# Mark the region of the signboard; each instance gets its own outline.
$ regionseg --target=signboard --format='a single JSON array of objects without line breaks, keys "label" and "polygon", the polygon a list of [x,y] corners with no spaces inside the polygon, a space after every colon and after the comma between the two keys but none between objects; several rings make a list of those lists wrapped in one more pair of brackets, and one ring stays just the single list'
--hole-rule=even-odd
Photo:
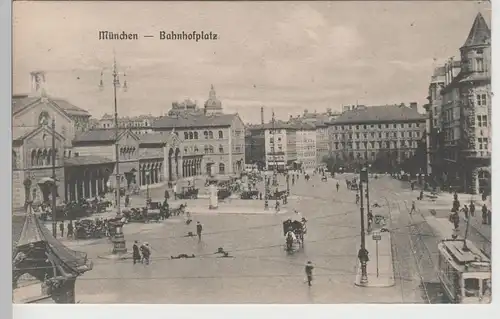
[{"label": "signboard", "polygon": [[381,234],[378,232],[374,232],[372,236],[372,239],[376,241],[382,240],[381,239]]}]

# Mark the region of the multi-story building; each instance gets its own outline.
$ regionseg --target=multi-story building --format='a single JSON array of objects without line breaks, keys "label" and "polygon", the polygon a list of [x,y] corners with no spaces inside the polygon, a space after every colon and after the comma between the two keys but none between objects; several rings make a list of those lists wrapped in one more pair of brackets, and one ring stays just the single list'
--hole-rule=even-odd
[{"label": "multi-story building", "polygon": [[[55,172],[57,180],[64,181],[65,177],[64,170],[64,159],[71,150],[71,142],[75,135],[87,129],[89,123],[90,113],[62,99],[50,97],[47,93],[45,72],[31,72],[32,91],[28,95],[14,95],[12,101],[12,167],[13,207],[22,207],[28,195],[34,201],[48,200],[50,193],[50,184],[45,182],[52,180],[52,156],[55,152]],[[64,193],[64,183],[57,183],[57,194],[60,199]],[[52,134],[52,121],[55,121],[55,134]],[[55,149],[52,148],[52,136],[54,136]]]},{"label": "multi-story building", "polygon": [[289,168],[296,169],[298,164],[297,157],[296,143],[297,137],[296,132],[297,130],[294,125],[288,124],[277,120],[275,123],[268,123],[259,125],[255,125],[248,128],[249,134],[247,141],[250,145],[251,153],[249,157],[250,163],[258,165],[260,169],[272,170],[276,167],[279,172]]},{"label": "multi-story building", "polygon": [[296,147],[297,161],[300,167],[303,171],[310,172],[317,168],[317,164],[317,142],[316,144],[317,136],[317,129],[314,124],[304,123],[294,123],[293,127],[296,133]]},{"label": "multi-story building", "polygon": [[363,106],[361,105],[346,111],[329,125],[330,145],[331,152],[337,166],[348,168],[357,168],[360,163],[372,163],[375,168],[386,171],[392,171],[396,169],[417,170],[415,174],[426,168],[409,165],[408,159],[414,156],[425,131],[425,116],[418,113],[417,104],[412,102],[409,107],[405,105]]},{"label": "multi-story building", "polygon": [[438,181],[446,186],[451,186],[458,190],[473,193],[490,192],[491,178],[491,58],[491,32],[483,16],[479,13],[475,19],[469,34],[464,44],[460,49],[461,62],[450,60],[445,66],[444,86],[440,91],[442,100],[440,116],[440,126],[441,134],[432,135],[431,139],[442,143],[437,151],[445,161],[432,172]]},{"label": "multi-story building", "polygon": [[201,174],[206,173],[231,174],[243,171],[245,160],[245,127],[238,114],[215,114],[207,115],[179,114],[176,116],[164,116],[153,123],[153,130],[156,132],[175,132],[182,142],[184,154],[189,154],[197,166],[199,163],[203,170],[197,172]]},{"label": "multi-story building", "polygon": [[[129,117],[118,117],[118,124],[119,128],[127,128],[136,134],[139,135],[150,133],[152,132],[152,124],[155,120],[159,118],[152,115],[139,115],[141,116]],[[115,120],[113,116],[105,113],[99,121],[97,128],[108,129],[115,127]]]},{"label": "multi-story building", "polygon": [[190,113],[195,114],[200,114],[204,113],[204,110],[199,108],[196,101],[192,102],[190,99],[186,99],[182,102],[172,102],[172,108],[168,111],[167,115],[170,116],[174,116],[180,114]]}]

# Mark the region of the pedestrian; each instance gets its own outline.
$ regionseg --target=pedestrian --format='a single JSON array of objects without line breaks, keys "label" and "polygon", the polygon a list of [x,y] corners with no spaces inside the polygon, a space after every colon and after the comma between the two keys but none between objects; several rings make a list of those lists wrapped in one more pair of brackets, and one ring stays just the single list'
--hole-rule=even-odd
[{"label": "pedestrian", "polygon": [[275,209],[276,212],[279,212],[280,210],[280,205],[279,200],[276,200]]},{"label": "pedestrian", "polygon": [[133,263],[134,265],[139,262],[141,262],[141,255],[137,240],[134,241],[133,250]]},{"label": "pedestrian", "polygon": [[262,200],[262,192],[259,192],[259,199]]},{"label": "pedestrian", "polygon": [[415,183],[413,182],[409,183],[411,184],[411,187],[412,191],[413,191],[415,187]]},{"label": "pedestrian", "polygon": [[470,215],[473,217],[475,216],[475,206],[473,202],[471,201],[469,208]]},{"label": "pedestrian", "polygon": [[130,202],[130,198],[128,194],[125,196],[125,207],[128,207]]},{"label": "pedestrian", "polygon": [[336,187],[337,193],[339,191],[339,187],[340,187],[339,183],[337,180]]},{"label": "pedestrian", "polygon": [[485,224],[490,225],[491,225],[491,211],[489,208],[487,211],[487,223]]},{"label": "pedestrian", "polygon": [[201,240],[202,232],[203,228],[200,222],[198,220],[196,227],[197,234],[199,239],[199,243]]},{"label": "pedestrian", "polygon": [[356,204],[358,204],[360,199],[360,197],[358,193],[356,193]]},{"label": "pedestrian", "polygon": [[486,205],[487,204],[483,204],[482,209],[482,224],[487,224],[488,218],[488,209]]},{"label": "pedestrian", "polygon": [[149,265],[150,261],[151,251],[151,249],[148,243],[146,241],[141,247],[140,249],[142,253],[142,261],[147,265]]},{"label": "pedestrian", "polygon": [[311,285],[313,278],[313,272],[314,266],[313,266],[311,261],[308,261],[305,266],[305,271],[308,284],[308,286],[312,286],[312,283]]},{"label": "pedestrian", "polygon": [[61,237],[64,237],[64,222],[63,221],[59,224],[60,234],[61,232]]},{"label": "pedestrian", "polygon": [[469,212],[468,207],[465,203],[464,206],[462,210],[464,213],[465,219],[468,219],[469,217]]},{"label": "pedestrian", "polygon": [[412,201],[412,206],[410,212],[411,215],[413,212],[416,212],[416,206],[415,201]]},{"label": "pedestrian", "polygon": [[419,200],[423,200],[424,194],[423,190],[420,191]]},{"label": "pedestrian", "polygon": [[73,238],[74,234],[73,235],[74,228],[72,222],[73,221],[69,221],[67,227],[67,238]]}]

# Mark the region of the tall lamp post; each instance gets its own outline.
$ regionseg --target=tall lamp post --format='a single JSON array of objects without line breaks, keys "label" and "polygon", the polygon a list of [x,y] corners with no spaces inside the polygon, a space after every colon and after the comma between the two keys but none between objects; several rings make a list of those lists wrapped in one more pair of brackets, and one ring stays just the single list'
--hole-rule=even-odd
[{"label": "tall lamp post", "polygon": [[[115,142],[115,155],[116,177],[116,198],[117,216],[121,216],[121,185],[120,187],[121,177],[119,167],[119,143],[118,139],[119,135],[118,114],[117,97],[117,89],[121,87],[120,83],[119,74],[115,57],[114,57],[112,70],[113,82],[114,110],[114,120]],[[122,229],[123,223],[119,222],[116,226],[116,232],[113,241],[113,254],[118,255],[124,255],[127,251],[126,245]],[[101,77],[99,87],[102,91],[104,89],[103,76],[103,71],[101,71]],[[126,79],[124,82],[122,89],[126,92],[128,88]],[[125,72],[122,76],[126,77]]]},{"label": "tall lamp post", "polygon": [[361,273],[360,284],[363,285],[368,283],[367,272],[367,260],[368,254],[366,250],[365,235],[364,215],[363,196],[363,182],[368,182],[368,172],[366,168],[362,168],[360,172],[360,181],[359,185],[360,197],[360,224],[361,232],[360,230],[361,236],[361,248],[358,253],[358,257],[360,261],[361,265]]},{"label": "tall lamp post", "polygon": [[275,144],[276,142],[276,136],[275,119],[275,115],[273,110],[272,115],[272,128],[273,136],[271,148],[273,156],[274,163],[273,178],[273,186],[275,186],[276,206],[277,208],[279,200],[277,196],[278,192],[277,168],[277,161]]},{"label": "tall lamp post", "polygon": [[52,146],[51,144],[52,152],[52,157],[51,161],[52,167],[52,183],[51,187],[52,193],[51,191],[52,197],[52,234],[55,239],[57,235],[57,224],[56,217],[57,217],[56,210],[56,199],[57,191],[55,161],[56,161],[56,157],[55,134],[55,119],[53,119],[51,124]]},{"label": "tall lamp post", "polygon": [[371,210],[370,205],[369,188],[369,173],[371,166],[371,164],[368,164],[366,170],[366,190],[367,208],[367,213],[369,214]]},{"label": "tall lamp post", "polygon": [[150,197],[149,191],[150,177],[150,172],[148,171],[147,170],[145,174],[146,178],[147,194],[146,199],[147,197],[146,201],[148,204]]}]

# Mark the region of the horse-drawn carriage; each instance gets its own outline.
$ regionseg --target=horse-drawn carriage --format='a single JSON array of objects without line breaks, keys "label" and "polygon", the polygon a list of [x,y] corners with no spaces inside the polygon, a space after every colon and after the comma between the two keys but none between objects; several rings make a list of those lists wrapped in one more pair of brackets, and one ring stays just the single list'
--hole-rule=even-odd
[{"label": "horse-drawn carriage", "polygon": [[94,221],[90,219],[85,219],[75,222],[75,238],[78,239],[103,238],[106,234],[105,227],[104,223],[100,221],[98,222]]},{"label": "horse-drawn carriage", "polygon": [[271,193],[268,199],[271,200],[277,200],[281,199],[287,194],[287,190],[283,190],[279,191],[275,191],[274,193]]},{"label": "horse-drawn carriage", "polygon": [[124,217],[125,217],[128,222],[138,222],[147,223],[152,221],[159,222],[161,218],[161,210],[159,209],[153,209],[145,207],[141,207],[139,208],[132,208],[129,210],[125,210],[122,212]]},{"label": "horse-drawn carriage", "polygon": [[182,188],[181,192],[176,194],[178,199],[197,199],[198,197],[199,189],[198,189],[193,186],[188,186],[186,187],[182,187]]},{"label": "horse-drawn carriage", "polygon": [[240,198],[243,199],[258,199],[259,197],[259,191],[255,190],[248,190],[250,191],[246,191],[242,192]]},{"label": "horse-drawn carriage", "polygon": [[283,222],[283,230],[285,238],[286,248],[287,251],[292,251],[294,248],[294,244],[296,244],[300,247],[303,247],[304,241],[304,236],[307,231],[305,224],[305,220],[301,221],[288,219]]}]

